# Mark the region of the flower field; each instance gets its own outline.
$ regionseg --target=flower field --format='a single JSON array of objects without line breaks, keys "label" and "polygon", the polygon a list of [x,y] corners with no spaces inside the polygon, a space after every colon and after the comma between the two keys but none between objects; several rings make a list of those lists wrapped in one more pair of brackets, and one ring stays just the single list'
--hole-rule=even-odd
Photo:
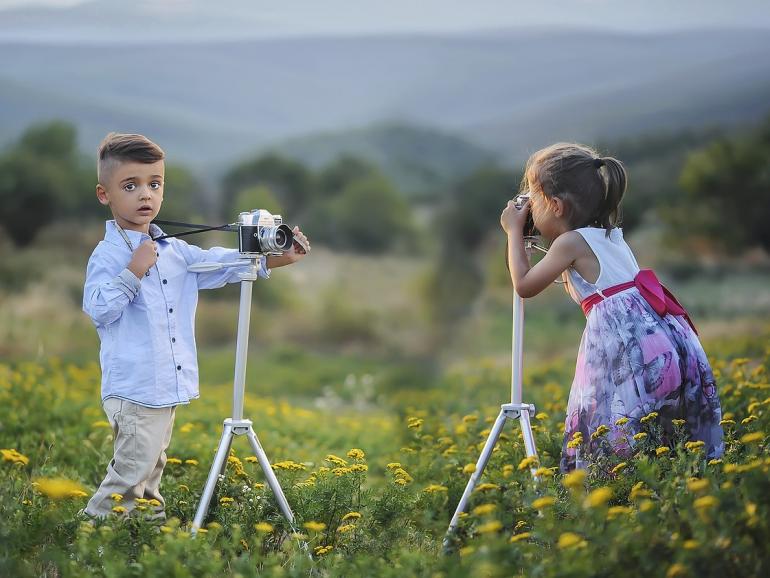
[{"label": "flower field", "polygon": [[[99,369],[95,365],[75,366],[52,359],[46,364],[0,365],[0,519],[0,576],[410,576],[655,576],[767,576],[770,572],[770,350],[766,339],[752,339],[713,348],[723,408],[726,449],[723,459],[706,462],[700,445],[681,436],[673,447],[661,445],[656,414],[644,416],[632,459],[604,458],[564,477],[557,470],[571,365],[557,362],[529,369],[526,382],[539,411],[533,422],[541,462],[526,460],[517,423],[508,425],[448,551],[442,550],[443,535],[497,412],[493,390],[506,394],[507,368],[483,359],[446,377],[446,390],[402,391],[389,402],[356,409],[324,409],[286,399],[263,399],[247,394],[246,415],[250,417],[298,520],[292,529],[282,517],[245,440],[236,440],[205,526],[194,539],[188,531],[230,403],[228,384],[202,386],[203,399],[179,408],[162,486],[168,518],[162,525],[148,519],[155,503],[141,503],[130,517],[115,494],[113,516],[92,526],[77,515],[103,476],[111,452],[112,434],[98,403]],[[479,398],[474,412],[457,411]],[[538,483],[529,473],[537,467]]]}]

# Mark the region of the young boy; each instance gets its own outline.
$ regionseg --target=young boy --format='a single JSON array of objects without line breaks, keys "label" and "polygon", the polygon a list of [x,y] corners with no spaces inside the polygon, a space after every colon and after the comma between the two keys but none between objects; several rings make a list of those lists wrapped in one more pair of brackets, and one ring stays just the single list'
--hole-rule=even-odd
[{"label": "young boy", "polygon": [[[158,490],[171,436],[176,406],[199,397],[197,359],[194,335],[194,319],[199,289],[214,289],[239,280],[240,266],[207,273],[188,273],[187,265],[205,261],[232,262],[239,258],[239,250],[217,247],[205,250],[175,238],[153,241],[164,233],[152,222],[162,207],[164,181],[164,151],[142,135],[109,133],[99,147],[96,195],[99,202],[110,207],[114,220],[107,221],[105,238],[96,247],[88,262],[82,307],[95,324],[101,342],[102,404],[114,433],[114,455],[108,466],[106,476],[84,510],[87,517],[107,516],[116,504],[111,495],[122,495],[120,504],[129,512],[134,509],[136,499],[146,499],[154,510],[154,518],[165,519],[164,500]],[[258,276],[268,279],[270,269],[294,263],[305,255],[304,249],[296,245],[280,256],[262,256]],[[295,227],[294,234],[309,248],[305,236]]]}]

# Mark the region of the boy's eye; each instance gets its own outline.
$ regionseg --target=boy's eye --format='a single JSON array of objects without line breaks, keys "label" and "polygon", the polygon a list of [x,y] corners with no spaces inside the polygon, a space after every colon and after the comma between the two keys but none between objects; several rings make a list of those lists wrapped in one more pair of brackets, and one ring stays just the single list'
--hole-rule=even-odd
[{"label": "boy's eye", "polygon": [[150,185],[150,186],[153,190],[157,190],[161,187],[161,183],[157,181],[153,181]]},{"label": "boy's eye", "polygon": [[132,192],[134,189],[135,191],[136,185],[133,183],[126,183],[128,184],[124,185],[124,190],[128,191],[126,192]]}]

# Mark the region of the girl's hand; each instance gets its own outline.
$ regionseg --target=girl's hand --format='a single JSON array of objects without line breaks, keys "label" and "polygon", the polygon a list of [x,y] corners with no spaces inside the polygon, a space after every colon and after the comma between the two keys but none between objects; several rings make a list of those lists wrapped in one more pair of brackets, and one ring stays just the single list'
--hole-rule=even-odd
[{"label": "girl's hand", "polygon": [[500,218],[500,222],[503,229],[507,234],[518,231],[519,232],[523,231],[530,208],[530,203],[529,198],[520,209],[516,207],[515,199],[513,199],[508,202],[506,207],[503,211]]}]

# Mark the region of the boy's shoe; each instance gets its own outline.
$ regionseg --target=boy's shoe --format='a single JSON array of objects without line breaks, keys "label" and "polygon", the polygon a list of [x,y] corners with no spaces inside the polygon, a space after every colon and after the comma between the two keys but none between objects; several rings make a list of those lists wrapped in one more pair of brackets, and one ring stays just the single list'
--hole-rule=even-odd
[{"label": "boy's shoe", "polygon": [[96,524],[96,517],[92,516],[85,511],[85,508],[78,510],[75,516],[75,519],[80,522],[84,522],[88,523],[93,526],[97,525]]}]

